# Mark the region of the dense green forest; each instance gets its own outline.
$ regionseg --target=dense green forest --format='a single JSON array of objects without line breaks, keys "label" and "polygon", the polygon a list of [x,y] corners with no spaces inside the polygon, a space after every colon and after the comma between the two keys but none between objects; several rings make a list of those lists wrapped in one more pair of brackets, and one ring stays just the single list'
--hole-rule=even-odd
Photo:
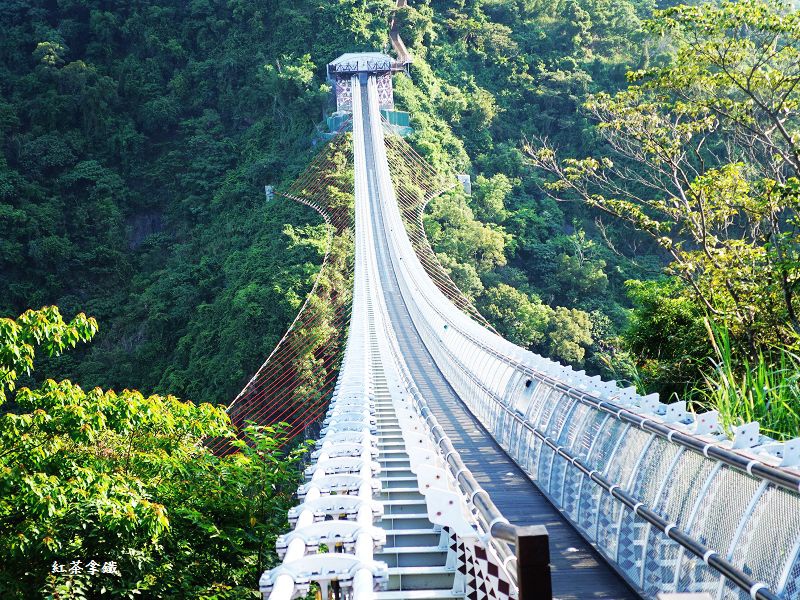
[{"label": "dense green forest", "polygon": [[[27,308],[56,303],[67,315],[83,309],[101,321],[97,340],[88,349],[57,361],[53,369],[88,386],[133,387],[211,402],[228,402],[273,347],[302,301],[321,259],[324,231],[311,211],[284,201],[265,202],[261,186],[290,182],[314,154],[323,113],[331,107],[323,66],[344,50],[387,48],[387,24],[393,2],[257,5],[242,2],[151,3],[144,5],[11,4],[3,14],[1,106],[3,136],[0,256],[1,313],[15,316]],[[480,310],[507,337],[534,350],[593,372],[639,382],[644,389],[682,394],[696,384],[716,354],[704,319],[709,304],[684,291],[688,282],[672,269],[670,251],[639,225],[583,202],[579,194],[560,194],[546,188],[553,175],[535,159],[535,147],[557,148],[561,157],[612,156],[614,151],[588,102],[597,93],[614,94],[628,86],[627,72],[644,72],[669,60],[676,43],[645,24],[657,7],[652,2],[596,0],[548,3],[496,0],[468,2],[415,2],[401,11],[401,33],[415,58],[411,78],[395,78],[397,104],[412,113],[415,147],[441,170],[469,172],[473,177],[474,195],[448,194],[431,204],[425,226],[443,265]],[[752,362],[775,341],[790,349],[796,344],[796,327],[774,339],[767,335],[743,341],[742,325],[715,318]],[[676,332],[665,341],[665,326]]]},{"label": "dense green forest", "polygon": [[330,96],[321,76],[326,63],[347,47],[369,49],[382,46],[387,35],[388,3],[332,4],[261,2],[164,2],[149,3],[3,2],[0,18],[0,125],[3,145],[0,162],[0,315],[16,316],[29,307],[57,304],[66,315],[85,310],[101,322],[96,341],[85,350],[59,360],[53,373],[70,377],[88,388],[97,385],[173,393],[199,401],[228,402],[250,377],[281,336],[306,294],[324,251],[325,232],[313,211],[281,200],[266,205],[262,186],[290,181],[314,155],[314,131]]},{"label": "dense green forest", "polygon": [[[58,304],[67,315],[83,309],[101,321],[96,343],[53,367],[87,386],[133,387],[214,402],[229,401],[272,348],[299,305],[320,260],[322,229],[303,226],[316,221],[308,210],[279,201],[267,206],[260,191],[264,184],[281,184],[300,171],[313,152],[314,131],[329,101],[323,78],[325,64],[344,50],[385,48],[390,2],[273,5],[162,2],[145,5],[13,4],[3,14],[1,106],[3,135],[1,251],[0,312],[14,316],[31,306]],[[601,372],[631,306],[624,282],[656,275],[660,264],[652,245],[615,224],[596,226],[596,215],[544,198],[519,146],[523,135],[548,134],[578,152],[593,147],[593,133],[578,105],[588,92],[622,86],[626,68],[643,62],[641,19],[651,14],[651,4],[491,2],[457,3],[415,3],[404,11],[402,33],[415,55],[412,79],[396,81],[398,102],[412,113],[418,133],[412,141],[438,168],[466,170],[474,174],[476,194],[469,200],[451,195],[434,205],[428,230],[442,261],[459,284],[501,331],[522,345]],[[523,326],[505,312],[521,303],[536,320]]]}]

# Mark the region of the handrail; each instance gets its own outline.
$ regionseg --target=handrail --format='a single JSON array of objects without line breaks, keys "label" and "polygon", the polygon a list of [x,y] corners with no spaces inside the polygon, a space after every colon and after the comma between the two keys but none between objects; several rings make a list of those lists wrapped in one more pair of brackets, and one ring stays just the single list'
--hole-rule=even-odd
[{"label": "handrail", "polygon": [[[382,319],[383,329],[400,378],[413,399],[419,413],[448,469],[468,503],[474,508],[474,514],[481,519],[485,535],[493,545],[501,560],[500,566],[508,575],[513,584],[520,590],[519,600],[551,597],[548,535],[545,527],[522,527],[511,524],[503,515],[470,471],[414,382],[399,347],[394,330],[390,326],[387,319]],[[383,130],[379,127],[373,130],[373,146],[383,148]],[[382,196],[372,220],[383,217]],[[508,568],[511,561],[516,563],[516,569]],[[377,112],[372,105],[371,116],[374,117]],[[396,273],[386,274],[396,279]],[[382,175],[378,169],[378,179]]]},{"label": "handrail", "polygon": [[[447,353],[446,363],[459,366],[463,376],[469,378],[474,389],[482,390],[500,409],[520,423],[572,466],[578,469],[615,499],[631,509],[633,513],[711,567],[754,598],[775,600],[779,597],[764,584],[753,579],[726,559],[697,541],[623,490],[619,483],[611,482],[576,456],[556,444],[553,440],[517,414],[475,375],[475,369],[499,368],[478,364],[466,368],[450,350],[444,340],[433,332],[431,315],[435,315],[444,322],[444,330],[449,327],[476,348],[470,352],[494,358],[514,370],[535,378],[569,397],[598,409],[645,431],[709,457],[716,458],[730,466],[795,492],[799,489],[800,475],[769,465],[756,458],[752,459],[702,440],[685,432],[661,423],[655,415],[644,416],[627,407],[599,398],[558,381],[480,340],[465,326],[466,320],[458,313],[460,321],[450,316],[457,314],[453,306],[421,275],[425,273],[413,252],[406,249],[409,238],[401,239],[398,224],[402,227],[402,219],[397,211],[393,211],[385,227],[394,237],[391,257],[402,294],[410,308],[416,309],[416,326],[428,329],[426,344],[430,350],[439,349]],[[423,303],[428,316],[422,314]],[[511,381],[507,377],[501,381]]]},{"label": "handrail", "polygon": [[[613,483],[594,470],[577,456],[559,446],[556,441],[507,408],[495,395],[490,396],[508,414],[525,428],[538,438],[552,450],[586,475],[612,497],[618,500],[665,535],[679,544],[732,581],[743,590],[760,600],[780,600],[779,596],[770,591],[764,583],[756,581],[712,550],[696,541],[687,533],[677,528],[676,523],[671,523],[628,493],[622,491],[620,483]],[[451,358],[465,371],[464,366],[457,359]],[[475,385],[481,385],[475,380]]]},{"label": "handrail", "polygon": [[[508,365],[585,404],[592,406],[621,420],[676,444],[683,446],[708,458],[714,458],[747,474],[761,478],[793,492],[800,492],[800,473],[769,465],[757,458],[750,459],[740,454],[719,446],[717,442],[705,442],[693,435],[675,427],[671,427],[653,419],[654,415],[648,417],[637,413],[629,406],[624,406],[577,389],[527,365],[497,350],[477,339],[462,329],[458,329],[459,333],[470,340],[483,351],[500,359]],[[430,307],[441,317],[457,328],[459,326],[451,320],[426,296]],[[426,294],[420,290],[421,295]]]},{"label": "handrail", "polygon": [[[622,491],[620,484],[610,482],[575,456],[557,445],[552,439],[536,428],[514,411],[509,410],[508,406],[490,390],[459,360],[445,348],[449,355],[449,362],[458,366],[466,376],[471,378],[474,386],[481,389],[504,411],[570,463],[573,467],[577,468],[610,495],[624,504],[634,512],[668,537],[705,562],[754,598],[761,600],[780,600],[780,597],[773,592],[763,583],[754,580],[716,552],[697,542],[688,534],[678,529],[674,523],[670,523],[626,492]],[[432,303],[428,306],[455,327],[458,326],[450,320]],[[469,338],[484,351],[496,354],[492,349],[484,346],[479,341]],[[614,406],[631,417],[638,416],[628,410]],[[706,457],[711,456],[710,448],[705,446]],[[656,422],[649,419],[641,419],[650,423],[655,426]],[[612,416],[618,416],[619,412],[609,411]],[[584,398],[576,394],[575,399],[580,401]],[[755,474],[756,470],[752,465],[749,470]],[[560,388],[573,389],[561,384]],[[647,432],[649,428],[641,427]]]}]

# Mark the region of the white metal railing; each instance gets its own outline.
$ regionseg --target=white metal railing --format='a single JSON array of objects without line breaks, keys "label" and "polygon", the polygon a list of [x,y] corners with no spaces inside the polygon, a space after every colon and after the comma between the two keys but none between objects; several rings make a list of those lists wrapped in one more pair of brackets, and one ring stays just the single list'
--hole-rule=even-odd
[{"label": "white metal railing", "polygon": [[[510,584],[512,597],[517,595],[517,556],[507,542],[509,536],[515,536],[515,531],[472,475],[444,430],[439,424],[416,385],[405,362],[385,305],[383,291],[375,295],[380,306],[382,328],[378,337],[384,356],[390,357],[394,367],[392,371],[392,388],[402,391],[394,399],[413,473],[417,476],[420,491],[425,497],[431,522],[448,528],[459,540],[477,543],[487,551],[490,561],[503,571],[502,578]],[[371,148],[375,156],[375,177],[378,189],[377,203],[387,192],[388,165],[386,158],[375,80],[370,79],[368,83]],[[495,537],[491,530],[497,524],[506,524],[509,530],[505,540]],[[373,212],[373,218],[381,212],[379,205]],[[376,285],[380,287],[380,278],[376,276]],[[374,251],[370,259],[376,261]],[[375,273],[379,268],[376,262]]]},{"label": "white metal railing", "polygon": [[560,365],[518,347],[480,326],[458,310],[427,277],[408,240],[383,160],[377,160],[382,189],[384,229],[390,238],[389,249],[402,295],[416,327],[440,370],[466,404],[524,470],[627,580],[649,597],[664,591],[709,592],[716,598],[800,598],[800,474],[796,469],[800,455],[798,440],[779,444],[759,434],[757,422],[739,427],[732,442],[720,433],[716,413],[690,414],[683,402],[664,406],[655,395],[646,396]]},{"label": "white metal railing", "polygon": [[[373,459],[377,452],[371,358],[366,316],[372,302],[369,296],[367,259],[370,243],[364,224],[368,214],[368,204],[363,143],[354,143],[355,174],[356,250],[352,317],[343,362],[317,448],[312,457],[315,461],[305,470],[309,480],[297,492],[303,503],[290,510],[289,519],[295,530],[278,539],[277,548],[283,562],[280,566],[262,574],[259,591],[270,600],[288,600],[308,593],[311,583],[319,584],[323,598],[327,598],[330,585],[338,588],[337,596],[344,599],[367,600],[388,580],[387,564],[373,560],[373,551],[385,544],[385,534],[372,524],[382,516],[382,505],[372,497],[379,491],[378,465]],[[361,135],[360,93],[354,96],[354,137]],[[358,91],[358,77],[353,77],[351,84]],[[328,552],[319,553],[321,544],[328,546]]]},{"label": "white metal railing", "polygon": [[[380,492],[377,426],[374,386],[376,369],[381,373],[397,415],[412,471],[416,476],[431,522],[444,527],[441,547],[448,551],[448,564],[455,565],[456,553],[450,549],[450,536],[462,542],[481,544],[504,574],[500,576],[513,590],[516,579],[514,554],[507,544],[491,536],[492,527],[510,526],[472,476],[426,406],[409,375],[387,313],[376,256],[367,179],[376,172],[367,173],[366,146],[383,148],[379,112],[363,116],[359,81],[356,76],[350,81],[353,88],[355,186],[355,269],[352,317],[343,363],[311,464],[306,470],[307,480],[297,491],[301,503],[288,512],[293,531],[279,538],[276,547],[283,564],[262,575],[259,589],[268,600],[289,600],[308,593],[313,582],[320,586],[323,599],[334,586],[340,599],[366,600],[389,579],[386,564],[373,560],[373,551],[384,547],[386,534],[373,524],[383,516],[383,506],[375,499]],[[465,593],[467,576],[454,573],[453,593]],[[368,130],[379,138],[365,139],[364,124],[369,122],[375,125]],[[370,80],[369,97],[376,97],[374,80]],[[329,552],[319,552],[322,544],[327,545]],[[383,159],[377,156],[376,169]]]}]

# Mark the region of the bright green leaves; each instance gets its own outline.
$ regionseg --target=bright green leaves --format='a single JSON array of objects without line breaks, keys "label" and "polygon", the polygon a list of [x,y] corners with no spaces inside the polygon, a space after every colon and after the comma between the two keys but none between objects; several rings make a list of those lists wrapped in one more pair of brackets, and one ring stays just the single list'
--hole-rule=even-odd
[{"label": "bright green leaves", "polygon": [[605,290],[608,284],[608,277],[605,271],[607,266],[606,261],[598,257],[597,245],[594,241],[587,238],[584,230],[580,230],[564,239],[566,250],[556,258],[556,277],[560,285],[562,295],[568,299],[571,304],[578,304],[582,299],[600,296]]},{"label": "bright green leaves", "polygon": [[262,75],[264,89],[268,96],[272,98],[273,115],[283,121],[287,132],[297,135],[295,120],[296,116],[302,117],[304,113],[312,114],[318,111],[330,89],[328,85],[319,82],[315,75],[316,67],[308,53],[299,57],[291,56],[282,56],[272,64],[265,65]]},{"label": "bright green leaves", "polygon": [[425,227],[432,244],[437,252],[442,252],[454,258],[460,262],[472,264],[480,275],[496,267],[506,264],[505,250],[509,237],[501,227],[493,224],[484,224],[475,219],[473,212],[466,203],[463,194],[451,192],[436,199],[431,206],[432,213],[425,215]]},{"label": "bright green leaves", "polygon": [[511,194],[515,183],[501,172],[489,178],[478,176],[475,181],[475,189],[473,193],[473,200],[478,210],[478,217],[484,220],[500,223],[507,217],[506,205],[507,199]]},{"label": "bright green leaves", "polygon": [[705,389],[695,390],[691,397],[692,404],[703,409],[713,409],[719,411],[720,421],[726,433],[731,437],[735,427],[758,420],[761,432],[778,439],[794,439],[800,427],[800,356],[786,349],[765,353],[760,351],[754,359],[741,358],[741,367],[734,353],[729,335],[725,332],[712,327],[706,322],[709,337],[713,339],[714,355],[714,369],[705,375]]},{"label": "bright green leaves", "polygon": [[97,331],[97,322],[81,313],[68,322],[64,321],[57,307],[52,306],[37,310],[28,310],[17,319],[0,318],[0,405],[7,399],[6,392],[14,390],[18,376],[28,374],[33,370],[35,350],[40,347],[49,357],[58,355],[68,348],[74,348],[78,342],[88,342]]},{"label": "bright green leaves", "polygon": [[681,387],[700,378],[699,371],[704,367],[710,351],[701,308],[685,293],[685,289],[679,279],[673,277],[650,281],[628,280],[626,287],[636,309],[632,314],[629,326],[623,334],[628,349],[636,355],[641,378],[665,391],[682,391]]},{"label": "bright green leaves", "polygon": [[578,366],[582,365],[588,347],[593,343],[592,324],[589,314],[582,310],[563,307],[556,307],[552,312],[548,326],[548,354],[554,358]]},{"label": "bright green leaves", "polygon": [[748,352],[766,344],[797,344],[800,334],[800,270],[796,256],[799,238],[796,182],[800,174],[800,14],[772,1],[744,0],[670,8],[657,14],[649,26],[653,33],[664,34],[676,50],[665,64],[631,74],[629,89],[613,94],[603,93],[592,96],[585,106],[598,119],[598,130],[607,144],[602,156],[560,160],[546,143],[529,149],[534,164],[555,176],[546,188],[555,196],[577,198],[648,233],[671,257],[668,271],[684,281],[686,293],[718,323],[730,330],[737,344]]},{"label": "bright green leaves", "polygon": [[63,57],[67,50],[61,42],[47,41],[37,43],[33,55],[35,60],[48,67],[57,67],[63,65],[65,61]]},{"label": "bright green leaves", "polygon": [[[125,598],[135,593],[200,597],[215,588],[241,589],[240,597],[247,597],[269,558],[263,554],[264,539],[284,526],[285,512],[292,500],[302,448],[287,453],[281,428],[248,427],[233,443],[239,453],[225,457],[214,456],[203,444],[204,439],[235,436],[225,410],[206,404],[197,405],[169,396],[145,396],[136,391],[85,390],[68,381],[45,380],[38,388],[20,388],[13,398],[13,410],[0,415],[0,556],[0,586],[8,598],[28,598],[47,594],[74,597],[108,592]],[[6,375],[3,391],[13,390],[16,377],[33,369],[37,349],[54,355],[91,338],[97,329],[96,321],[82,314],[65,323],[55,306],[36,311],[27,311],[18,320],[0,319],[0,371]],[[50,573],[53,561],[115,560],[119,566],[120,576],[97,578]]]},{"label": "bright green leaves", "polygon": [[543,305],[537,297],[532,301],[526,294],[506,284],[500,284],[487,290],[483,297],[481,306],[483,314],[492,322],[497,324],[498,330],[505,338],[519,345],[526,347],[543,342],[549,319],[549,307]]},{"label": "bright green leaves", "polygon": [[499,332],[507,339],[517,344],[546,354],[555,359],[576,365],[582,365],[588,347],[593,343],[592,330],[589,314],[584,311],[562,307],[553,308],[545,304],[536,296],[530,297],[525,293],[506,284],[502,284],[489,288],[481,298],[480,306],[482,313],[495,324]]}]

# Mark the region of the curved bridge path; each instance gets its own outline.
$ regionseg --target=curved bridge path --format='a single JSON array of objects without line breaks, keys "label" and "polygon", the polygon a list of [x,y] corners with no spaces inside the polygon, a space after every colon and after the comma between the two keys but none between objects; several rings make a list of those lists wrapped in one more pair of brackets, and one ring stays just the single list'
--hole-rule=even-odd
[{"label": "curved bridge path", "polygon": [[521,349],[462,312],[433,281],[412,244],[400,207],[402,178],[414,179],[420,162],[389,165],[380,103],[390,91],[391,58],[371,54],[337,65],[337,89],[352,108],[355,213],[353,302],[343,361],[317,444],[289,520],[294,529],[275,543],[283,564],[263,574],[259,586],[265,600],[292,600],[306,596],[317,583],[324,600],[549,600],[551,596],[562,600],[656,598],[663,593],[689,593],[716,600],[800,600],[800,439],[779,442],[760,434],[758,422],[740,425],[729,440],[714,412],[693,414],[682,401],[668,404],[554,362]]},{"label": "curved bridge path", "polygon": [[[374,229],[377,259],[388,314],[411,375],[428,404],[458,450],[466,465],[506,518],[515,525],[545,524],[550,535],[551,566],[554,598],[565,600],[596,598],[621,600],[639,598],[616,573],[561,515],[469,411],[453,390],[436,365],[418,333],[401,296],[394,269],[389,256],[379,193],[374,178],[375,168],[370,129],[375,125],[365,114],[365,134],[370,206]],[[366,87],[362,91],[362,105],[368,106],[367,91]]]}]

